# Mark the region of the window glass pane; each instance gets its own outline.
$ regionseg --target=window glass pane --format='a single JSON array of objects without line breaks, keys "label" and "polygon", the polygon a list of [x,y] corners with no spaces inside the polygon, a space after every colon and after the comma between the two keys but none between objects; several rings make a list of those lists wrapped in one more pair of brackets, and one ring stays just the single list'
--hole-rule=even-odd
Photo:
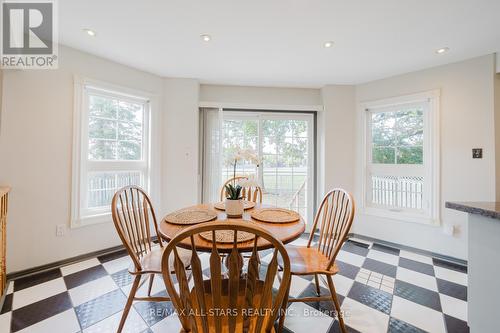
[{"label": "window glass pane", "polygon": [[423,162],[423,147],[419,146],[421,147],[399,147],[398,150],[397,163],[400,164],[422,164]]},{"label": "window glass pane", "polygon": [[140,142],[126,141],[119,141],[118,144],[118,159],[121,160],[140,160],[141,156],[141,147]]},{"label": "window glass pane", "polygon": [[372,161],[373,163],[382,164],[394,164],[395,162],[395,148],[391,147],[373,147],[372,150]]},{"label": "window glass pane", "polygon": [[117,104],[116,100],[110,98],[97,95],[89,95],[89,115],[92,116],[105,118],[112,119],[116,119],[117,115]]},{"label": "window glass pane", "polygon": [[90,160],[116,160],[116,142],[107,140],[89,139],[89,147],[88,156]]},{"label": "window glass pane", "polygon": [[[144,123],[144,104],[131,102],[112,97],[106,97],[89,94],[89,151],[88,156],[89,160],[142,160],[142,155],[143,147],[142,147]],[[96,139],[107,139],[105,140],[94,140]]]},{"label": "window glass pane", "polygon": [[122,187],[129,185],[135,185],[142,186],[141,175],[140,171],[135,171],[131,172],[94,172],[89,174],[87,196],[88,208],[96,208],[110,206],[112,198],[115,192]]},{"label": "window glass pane", "polygon": [[103,118],[89,117],[89,138],[106,139],[116,140],[116,121],[112,120],[108,120]]},{"label": "window glass pane", "polygon": [[423,110],[420,106],[412,108],[403,108],[399,111],[389,112],[377,112],[371,114],[372,161],[372,163],[381,164],[423,164],[423,153],[424,125]]}]

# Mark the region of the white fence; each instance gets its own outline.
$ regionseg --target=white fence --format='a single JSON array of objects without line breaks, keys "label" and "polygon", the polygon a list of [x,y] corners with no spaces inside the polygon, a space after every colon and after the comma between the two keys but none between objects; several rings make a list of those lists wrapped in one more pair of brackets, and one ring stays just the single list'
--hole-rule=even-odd
[{"label": "white fence", "polygon": [[423,209],[423,177],[395,176],[371,176],[372,186],[372,203],[374,204],[398,208]]}]

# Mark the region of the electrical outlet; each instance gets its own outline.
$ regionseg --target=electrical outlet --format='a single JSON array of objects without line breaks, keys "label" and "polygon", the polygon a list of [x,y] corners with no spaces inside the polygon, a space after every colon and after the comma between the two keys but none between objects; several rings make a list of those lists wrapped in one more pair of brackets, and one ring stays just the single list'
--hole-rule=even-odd
[{"label": "electrical outlet", "polygon": [[472,151],[472,158],[475,159],[481,159],[483,156],[483,152],[482,148],[473,148]]},{"label": "electrical outlet", "polygon": [[66,228],[67,227],[63,224],[59,225],[57,225],[56,228],[56,235],[57,237],[61,237],[64,236]]}]

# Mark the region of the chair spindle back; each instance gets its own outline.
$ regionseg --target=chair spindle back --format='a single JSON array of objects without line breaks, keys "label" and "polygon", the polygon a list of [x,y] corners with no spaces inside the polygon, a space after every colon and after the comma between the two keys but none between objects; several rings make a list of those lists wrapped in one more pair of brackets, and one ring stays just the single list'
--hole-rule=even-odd
[{"label": "chair spindle back", "polygon": [[[263,194],[261,186],[252,186],[250,187],[243,187],[241,194],[244,200],[255,202],[262,203]],[[220,196],[220,200],[223,201],[226,196],[226,191],[225,186],[229,184],[234,182],[237,184],[241,181],[248,180],[248,177],[244,176],[236,176],[236,177],[228,179],[224,184],[221,189]]]}]

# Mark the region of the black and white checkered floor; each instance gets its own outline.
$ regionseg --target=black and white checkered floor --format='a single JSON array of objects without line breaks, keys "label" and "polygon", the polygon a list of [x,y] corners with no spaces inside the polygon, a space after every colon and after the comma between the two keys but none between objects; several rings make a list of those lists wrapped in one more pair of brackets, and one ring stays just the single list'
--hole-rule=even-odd
[{"label": "black and white checkered floor", "polygon": [[[439,332],[455,333],[468,332],[467,319],[467,268],[414,253],[351,238],[344,246],[337,259],[340,272],[334,279],[341,303],[350,332],[374,333],[383,332]],[[0,332],[67,333],[115,332],[132,282],[127,270],[130,263],[128,256],[122,251],[19,279],[10,283],[7,297],[0,315]],[[286,332],[339,332],[338,322],[333,319],[334,310],[331,302],[311,303],[291,303],[285,324]],[[155,303],[136,302],[128,317],[124,332],[179,332],[180,325],[170,302]],[[290,292],[290,297],[314,295],[315,291],[312,279],[294,277]],[[166,294],[162,279],[157,276],[153,288],[153,294]],[[305,237],[293,242],[298,245],[306,245]],[[140,289],[140,294],[146,294],[147,283]],[[329,291],[323,287],[323,291],[326,295]]]}]

